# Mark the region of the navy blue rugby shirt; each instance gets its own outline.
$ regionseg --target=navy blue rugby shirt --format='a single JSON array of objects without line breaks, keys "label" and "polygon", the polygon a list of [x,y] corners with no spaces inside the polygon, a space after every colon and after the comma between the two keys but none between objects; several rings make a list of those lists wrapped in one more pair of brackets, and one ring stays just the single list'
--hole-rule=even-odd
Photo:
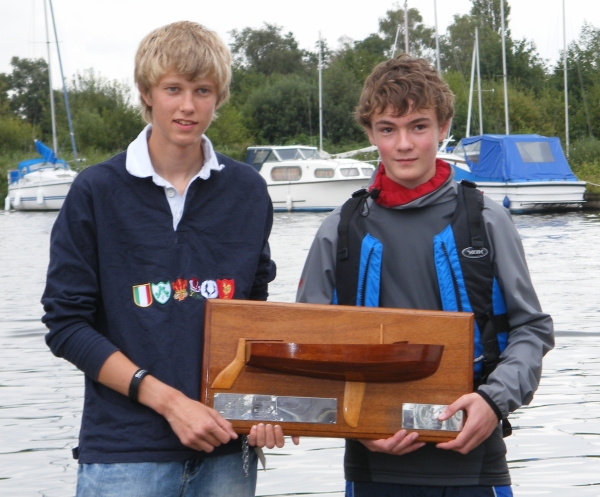
[{"label": "navy blue rugby shirt", "polygon": [[[125,169],[126,156],[124,152],[103,163],[86,168],[76,178],[53,227],[46,287],[42,299],[45,311],[43,322],[50,328],[45,340],[53,353],[70,361],[85,373],[85,397],[79,441],[79,463],[98,463],[170,461],[207,456],[181,445],[164,417],[95,381],[101,367],[112,352],[120,350],[136,364],[193,399],[199,400],[205,299],[224,298],[266,300],[268,284],[275,278],[276,267],[270,256],[268,241],[273,219],[272,206],[264,181],[252,167],[217,154],[221,170],[213,170],[207,179],[197,178],[189,185],[183,215],[174,230],[172,213],[163,188],[153,182],[151,177],[135,177]],[[239,450],[239,441],[217,448],[210,456]]]}]

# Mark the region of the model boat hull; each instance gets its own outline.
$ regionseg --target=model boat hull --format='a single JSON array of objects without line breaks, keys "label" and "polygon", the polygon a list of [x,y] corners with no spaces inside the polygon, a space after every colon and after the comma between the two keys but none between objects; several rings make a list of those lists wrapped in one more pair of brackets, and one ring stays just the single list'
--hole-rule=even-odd
[{"label": "model boat hull", "polygon": [[439,367],[444,347],[443,345],[413,344],[406,342],[390,344],[306,344],[275,342],[248,342],[246,346],[246,366],[295,375],[334,380],[358,382],[401,382],[419,380],[433,375]]}]

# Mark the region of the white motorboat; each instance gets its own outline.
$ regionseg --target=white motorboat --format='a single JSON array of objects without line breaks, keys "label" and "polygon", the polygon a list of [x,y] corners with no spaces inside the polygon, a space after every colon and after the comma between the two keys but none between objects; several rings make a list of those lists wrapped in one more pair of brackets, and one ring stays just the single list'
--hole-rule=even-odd
[{"label": "white motorboat", "polygon": [[580,209],[584,202],[585,182],[578,180],[571,170],[563,152],[558,138],[550,138],[537,135],[483,135],[462,139],[452,153],[439,152],[437,157],[451,164],[455,171],[456,181],[468,180],[475,183],[484,194],[515,213],[523,212],[558,211]]},{"label": "white motorboat", "polygon": [[9,210],[11,206],[16,210],[57,210],[61,208],[68,191],[77,173],[69,168],[64,161],[57,159],[53,151],[40,142],[36,140],[36,148],[42,157],[28,160],[19,163],[17,170],[8,171],[8,195],[5,201],[5,209]]},{"label": "white motorboat", "polygon": [[300,146],[257,146],[249,148],[244,162],[255,167],[267,182],[267,186],[275,211],[329,211],[344,203],[356,191],[367,187],[375,168],[370,163],[349,159],[323,159],[316,147]]}]

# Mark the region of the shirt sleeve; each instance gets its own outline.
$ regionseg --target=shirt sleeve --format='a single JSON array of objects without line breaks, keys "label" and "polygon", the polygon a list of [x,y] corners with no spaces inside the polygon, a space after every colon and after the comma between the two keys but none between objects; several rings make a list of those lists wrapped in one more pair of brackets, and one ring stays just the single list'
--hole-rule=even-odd
[{"label": "shirt sleeve", "polygon": [[500,358],[500,362],[485,384],[479,387],[498,407],[504,417],[521,406],[530,403],[539,384],[542,370],[542,360],[545,354],[554,347],[554,336],[552,317],[543,312],[532,283],[520,237],[507,210],[487,198],[483,213],[485,225],[490,241],[495,273],[505,300],[509,325],[508,343]]},{"label": "shirt sleeve", "polygon": [[340,209],[338,208],[331,213],[322,223],[311,246],[301,276],[297,292],[296,301],[302,303],[329,304],[333,302],[335,287],[335,273],[337,242],[337,229],[340,219]]},{"label": "shirt sleeve", "polygon": [[100,369],[108,357],[119,349],[94,328],[102,304],[98,273],[98,253],[92,199],[81,174],[72,185],[62,208],[52,229],[50,245],[50,258],[45,289],[42,298],[45,314],[42,319],[49,330],[45,338],[48,346],[55,355],[64,358],[72,363],[89,377],[96,380]]},{"label": "shirt sleeve", "polygon": [[271,258],[270,247],[268,241],[271,231],[273,223],[273,211],[272,202],[267,195],[267,214],[265,217],[265,224],[264,229],[263,244],[257,267],[253,284],[249,298],[249,300],[259,300],[266,301],[268,296],[268,284],[274,280],[276,275],[276,264]]}]

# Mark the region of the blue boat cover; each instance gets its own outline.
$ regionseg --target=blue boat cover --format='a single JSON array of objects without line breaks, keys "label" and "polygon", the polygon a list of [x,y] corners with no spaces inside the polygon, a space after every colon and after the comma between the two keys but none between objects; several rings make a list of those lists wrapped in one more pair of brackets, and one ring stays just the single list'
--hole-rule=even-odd
[{"label": "blue boat cover", "polygon": [[550,138],[537,135],[485,135],[463,138],[456,148],[455,153],[465,157],[472,173],[469,178],[473,181],[492,181],[511,182],[534,181],[579,181],[571,170],[562,150],[560,141],[557,137]]},{"label": "blue boat cover", "polygon": [[47,163],[56,165],[57,164],[67,167],[65,161],[57,158],[53,150],[38,140],[35,140],[36,151],[43,157],[30,159],[20,162],[18,166],[19,173],[24,174],[36,169],[35,165]]}]

